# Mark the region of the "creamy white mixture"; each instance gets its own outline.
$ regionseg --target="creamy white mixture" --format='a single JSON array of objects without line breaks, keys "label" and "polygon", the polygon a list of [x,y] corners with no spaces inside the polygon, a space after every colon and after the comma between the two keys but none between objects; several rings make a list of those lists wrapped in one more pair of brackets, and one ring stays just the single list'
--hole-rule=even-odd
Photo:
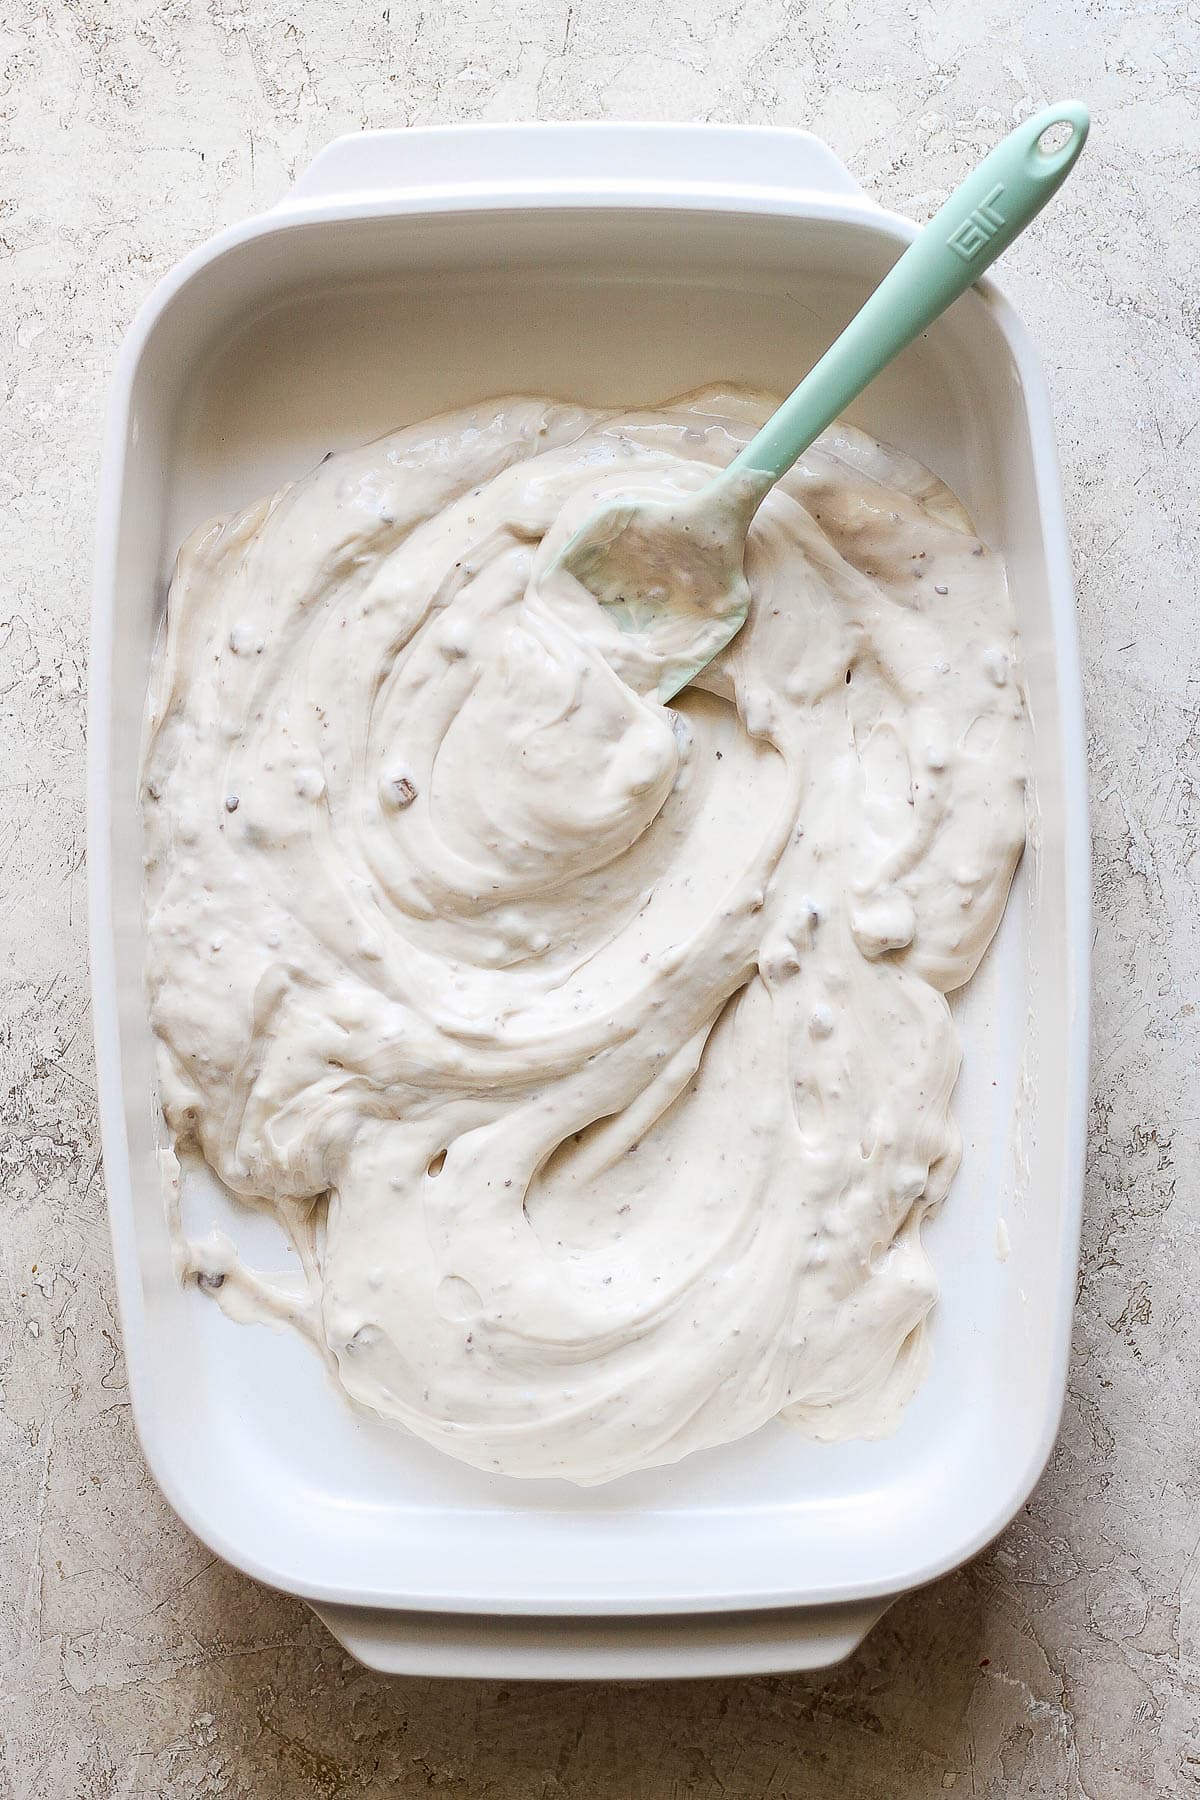
[{"label": "creamy white mixture", "polygon": [[748,540],[751,617],[726,652],[667,708],[655,699],[655,671],[553,558],[598,501],[624,489],[689,490],[735,454],[770,409],[764,397],[714,390],[622,417],[521,397],[450,414],[332,459],[269,499],[198,531],[181,551],[151,698],[144,771],[148,983],[166,1120],[181,1153],[201,1153],[231,1191],[287,1223],[306,1271],[302,1295],[248,1271],[222,1233],[179,1243],[180,1267],[237,1316],[286,1316],[310,1332],[353,1399],[480,1468],[592,1483],[740,1437],[781,1412],[820,1437],[886,1430],[920,1375],[923,1322],[936,1292],[919,1225],[948,1189],[960,1148],[949,1108],[960,1052],[944,994],[969,979],[996,927],[1023,839],[1024,714],[1004,572],[947,488],[907,458],[837,425],[765,501]]}]

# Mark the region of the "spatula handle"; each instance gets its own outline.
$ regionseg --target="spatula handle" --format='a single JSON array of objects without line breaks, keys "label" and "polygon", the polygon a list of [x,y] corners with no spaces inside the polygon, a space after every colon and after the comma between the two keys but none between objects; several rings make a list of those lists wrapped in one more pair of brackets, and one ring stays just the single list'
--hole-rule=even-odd
[{"label": "spatula handle", "polygon": [[1018,127],[966,179],[905,252],[841,335],[730,467],[730,472],[758,472],[777,480],[867,384],[993,263],[1054,195],[1072,169],[1086,141],[1089,124],[1088,110],[1075,100],[1048,107]]}]

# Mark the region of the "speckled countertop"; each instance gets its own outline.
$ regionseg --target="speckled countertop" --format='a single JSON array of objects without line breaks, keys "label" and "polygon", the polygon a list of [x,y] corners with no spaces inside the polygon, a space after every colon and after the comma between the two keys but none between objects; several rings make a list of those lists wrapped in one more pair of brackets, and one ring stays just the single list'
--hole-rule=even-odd
[{"label": "speckled countertop", "polygon": [[[4,1800],[99,1800],[99,1796],[415,1796],[653,1800],[909,1800],[932,1794],[1102,1800],[1200,1793],[1200,1317],[1197,1313],[1200,944],[1197,617],[1200,352],[1200,22],[1185,1],[862,0],[507,0],[208,0],[12,0],[0,16],[0,360],[0,542],[0,1167],[3,1171],[0,1304],[0,1794]],[[155,277],[218,226],[272,202],[311,154],[336,133],[369,126],[520,117],[708,119],[814,127],[888,203],[922,216],[1014,117],[1068,90],[1090,100],[1097,124],[1069,196],[1008,256],[1003,277],[1044,353],[1054,393],[1077,570],[1090,724],[1096,893],[1096,1011],[1091,1156],[1071,1388],[1060,1445],[1028,1509],[995,1548],[967,1569],[896,1606],[852,1661],[829,1676],[622,1688],[386,1681],[353,1665],[304,1607],[226,1571],[179,1526],[144,1473],[132,1433],[116,1323],[95,1118],[84,934],[83,803],[85,647],[98,438],[105,385],[122,331]]]}]

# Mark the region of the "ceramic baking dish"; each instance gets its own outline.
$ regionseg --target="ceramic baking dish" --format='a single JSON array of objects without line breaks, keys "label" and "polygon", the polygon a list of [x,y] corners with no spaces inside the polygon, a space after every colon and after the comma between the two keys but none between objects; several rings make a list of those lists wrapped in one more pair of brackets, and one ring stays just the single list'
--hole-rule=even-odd
[{"label": "ceramic baking dish", "polygon": [[[787,389],[885,271],[915,228],[871,204],[826,147],[805,133],[713,127],[563,125],[433,129],[343,138],[321,155],[276,209],[224,233],[180,263],[141,310],[119,358],[105,443],[91,668],[89,844],[96,1027],[106,1176],[133,1409],[148,1464],[174,1508],[207,1545],[241,1570],[311,1600],[346,1644],[379,1668],[479,1674],[675,1673],[820,1665],[848,1652],[897,1594],[957,1565],[999,1531],[1027,1498],[1053,1442],[1063,1397],[1077,1253],[1086,1103],[1089,892],[1081,702],[1072,593],[1047,396],[1035,357],[1013,312],[990,282],[963,298],[871,388],[850,416],[912,452],[949,481],[1006,558],[1023,636],[1034,743],[1030,843],[1000,933],[977,979],[955,1004],[966,1059],[955,1101],[966,1150],[948,1205],[926,1230],[943,1293],[931,1325],[932,1371],[893,1438],[820,1446],[777,1424],[736,1445],[590,1491],[485,1476],[349,1409],[302,1341],[234,1323],[171,1274],[156,1158],[159,1127],[142,984],[136,755],[150,657],[176,545],[196,523],[308,469],[323,453],[467,400],[518,388],[603,403],[651,401],[721,377]],[[252,1260],[270,1264],[269,1225],[234,1211],[232,1228]],[[188,1196],[200,1213],[229,1205],[212,1192]]]}]

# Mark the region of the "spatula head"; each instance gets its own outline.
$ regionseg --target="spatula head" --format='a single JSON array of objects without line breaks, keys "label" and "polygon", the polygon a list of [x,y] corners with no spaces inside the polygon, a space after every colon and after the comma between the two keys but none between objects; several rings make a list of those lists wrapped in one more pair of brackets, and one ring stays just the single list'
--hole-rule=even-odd
[{"label": "spatula head", "polygon": [[674,696],[722,650],[746,621],[751,595],[743,570],[746,532],[761,490],[739,483],[728,488],[721,482],[665,500],[647,497],[618,498],[602,507],[569,541],[558,562],[593,595],[622,631],[636,634],[659,668],[658,696],[663,702]]}]

